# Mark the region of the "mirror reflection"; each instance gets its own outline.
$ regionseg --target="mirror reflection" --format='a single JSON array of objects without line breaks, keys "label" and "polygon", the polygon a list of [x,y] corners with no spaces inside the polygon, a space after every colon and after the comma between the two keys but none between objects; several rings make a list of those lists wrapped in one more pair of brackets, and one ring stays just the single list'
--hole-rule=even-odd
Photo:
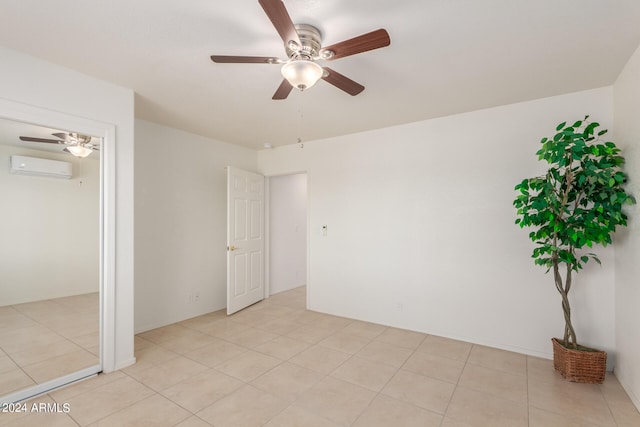
[{"label": "mirror reflection", "polygon": [[100,138],[13,121],[0,120],[0,396],[5,395],[99,364],[100,347],[99,304],[99,240]]}]

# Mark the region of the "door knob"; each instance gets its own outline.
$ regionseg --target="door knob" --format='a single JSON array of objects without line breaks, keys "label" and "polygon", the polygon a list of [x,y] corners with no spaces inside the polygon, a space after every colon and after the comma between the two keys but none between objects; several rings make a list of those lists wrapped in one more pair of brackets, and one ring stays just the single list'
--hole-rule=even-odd
[{"label": "door knob", "polygon": [[236,247],[232,245],[233,246],[227,246],[227,250],[230,251],[235,251],[237,248]]}]

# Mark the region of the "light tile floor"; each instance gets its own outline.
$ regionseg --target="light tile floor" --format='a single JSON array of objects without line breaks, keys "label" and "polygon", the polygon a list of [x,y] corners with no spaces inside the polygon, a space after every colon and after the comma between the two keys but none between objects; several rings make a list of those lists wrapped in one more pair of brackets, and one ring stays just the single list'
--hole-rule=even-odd
[{"label": "light tile floor", "polygon": [[97,292],[73,296],[0,307],[0,396],[23,389],[29,386],[59,377],[99,363],[99,294]]},{"label": "light tile floor", "polygon": [[121,371],[95,377],[28,402],[68,405],[69,412],[51,413],[24,413],[0,414],[0,426],[115,426],[252,427],[419,426],[465,427],[474,426],[553,426],[640,426],[640,415],[613,375],[608,375],[604,385],[588,385],[565,382],[555,373],[551,361],[471,344],[305,310],[305,289],[301,288],[276,295],[230,317],[220,311],[140,334],[135,339],[137,363]]}]

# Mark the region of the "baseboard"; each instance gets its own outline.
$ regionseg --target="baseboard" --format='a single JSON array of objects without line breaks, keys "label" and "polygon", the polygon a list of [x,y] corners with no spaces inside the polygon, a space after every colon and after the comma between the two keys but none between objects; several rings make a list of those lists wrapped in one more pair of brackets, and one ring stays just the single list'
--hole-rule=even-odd
[{"label": "baseboard", "polygon": [[117,364],[116,365],[114,370],[118,370],[123,369],[136,363],[136,359],[137,358],[133,357],[129,359],[128,359]]},{"label": "baseboard", "polygon": [[640,399],[636,396],[635,395],[630,387],[626,384],[624,380],[619,377],[618,376],[614,370],[613,374],[621,385],[638,411],[640,412]]},{"label": "baseboard", "polygon": [[200,312],[187,314],[186,317],[182,316],[174,319],[164,319],[144,325],[140,327],[134,325],[134,335],[135,335],[155,329],[163,327],[177,323],[197,317],[209,314],[227,308],[224,305],[223,307],[211,309],[212,308],[205,308]]}]

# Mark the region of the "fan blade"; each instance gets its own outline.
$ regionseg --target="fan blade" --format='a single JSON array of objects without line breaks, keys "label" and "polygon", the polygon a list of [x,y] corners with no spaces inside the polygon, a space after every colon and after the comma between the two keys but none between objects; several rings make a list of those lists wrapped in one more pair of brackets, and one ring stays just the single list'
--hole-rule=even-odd
[{"label": "fan blade", "polygon": [[322,79],[353,96],[354,96],[362,92],[365,88],[365,87],[341,74],[327,67],[324,67],[325,73],[322,78]]},{"label": "fan blade", "polygon": [[[53,133],[52,135],[57,137],[63,140],[68,143],[71,143],[76,142],[75,139],[71,138],[69,134],[61,132],[59,133]],[[62,141],[59,143],[63,143]]]},{"label": "fan blade", "polygon": [[258,63],[275,64],[279,64],[283,62],[281,59],[274,57],[265,57],[243,56],[233,56],[215,55],[211,55],[211,60],[216,63]]},{"label": "fan blade", "polygon": [[63,144],[64,142],[60,140],[37,138],[21,136],[18,138],[23,141],[35,142],[52,143],[59,144]]},{"label": "fan blade", "polygon": [[293,86],[285,79],[284,78],[282,82],[275,93],[272,98],[274,100],[283,100],[287,98],[293,88]]},{"label": "fan blade", "polygon": [[289,41],[294,41],[298,46],[302,45],[294,25],[282,0],[259,0],[260,4],[269,18],[282,39],[287,45]]},{"label": "fan blade", "polygon": [[326,57],[326,60],[333,60],[352,55],[380,48],[385,47],[390,45],[390,37],[386,30],[381,29],[347,40],[346,40],[324,48],[319,52],[322,57],[323,52],[329,51],[333,52],[333,56]]}]

